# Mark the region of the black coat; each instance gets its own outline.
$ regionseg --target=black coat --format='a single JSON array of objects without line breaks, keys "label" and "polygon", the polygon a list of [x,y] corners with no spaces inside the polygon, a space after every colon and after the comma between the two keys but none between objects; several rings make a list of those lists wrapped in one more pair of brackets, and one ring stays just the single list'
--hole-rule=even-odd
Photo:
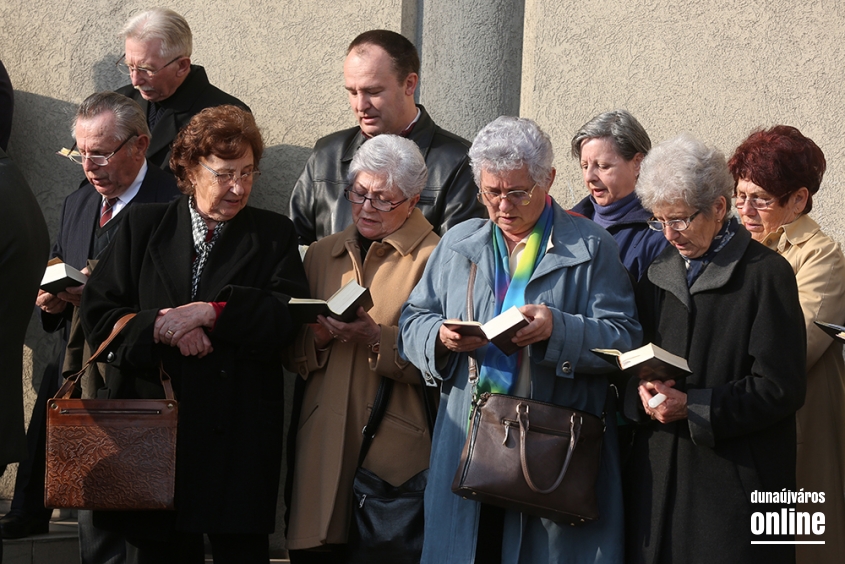
[{"label": "black coat", "polygon": [[[126,524],[134,534],[159,532],[174,524],[179,530],[220,533],[268,533],[273,530],[281,461],[284,415],[282,349],[292,341],[298,329],[288,315],[287,302],[290,296],[308,296],[308,288],[291,221],[275,213],[247,206],[228,222],[211,252],[201,278],[196,301],[227,302],[213,331],[207,332],[215,350],[204,358],[184,357],[175,348],[153,342],[153,326],[158,310],[191,303],[191,267],[194,253],[187,197],[169,204],[132,208],[115,240],[96,267],[83,295],[82,323],[92,348],[106,338],[115,322],[127,312],[138,312],[112,347],[112,365],[118,367],[120,376],[107,380],[110,397],[164,397],[156,368],[160,360],[172,378],[180,410],[177,455],[176,515],[159,513]],[[117,514],[107,517],[111,521],[125,517]]]},{"label": "black coat", "polygon": [[[205,69],[198,65],[191,65],[191,70],[185,80],[170,97],[156,104],[164,108],[163,114],[151,132],[151,140],[147,152],[147,158],[156,166],[164,170],[170,171],[169,163],[171,154],[171,146],[177,134],[194,116],[205,108],[228,104],[238,106],[248,111],[249,107],[237,98],[210,84]],[[149,104],[131,84],[120,88],[117,92],[131,98],[138,103],[147,115]]]},{"label": "black coat", "polygon": [[21,172],[6,154],[0,149],[0,196],[8,211],[0,224],[0,317],[0,400],[0,476],[7,464],[21,460],[26,454],[24,431],[22,376],[22,357],[26,330],[33,311],[38,288],[46,265],[49,249],[49,236],[44,218],[37,202]]},{"label": "black coat", "polygon": [[[646,338],[671,352],[687,358],[692,374],[676,386],[688,394],[688,419],[664,425],[647,419],[633,384],[626,395],[626,415],[645,423],[637,431],[626,479],[628,563],[641,563],[794,562],[794,546],[751,545],[749,541],[765,539],[751,534],[751,513],[772,508],[750,503],[753,490],[771,492],[795,488],[795,411],[803,404],[806,386],[805,363],[805,330],[794,274],[786,260],[754,241],[742,227],[688,290],[684,261],[675,248],[669,246],[652,264],[638,287],[638,306]],[[785,535],[776,540],[791,540]]]},{"label": "black coat", "polygon": [[[85,180],[80,187],[65,198],[61,213],[58,233],[50,255],[51,259],[57,257],[69,265],[81,270],[86,266],[88,259],[97,259],[91,254],[92,244],[102,208],[103,198],[91,183]],[[129,207],[137,204],[154,203],[165,203],[173,200],[180,195],[174,177],[158,169],[148,160],[148,169],[136,195],[126,207],[108,223],[108,231],[101,235],[110,239],[115,236]],[[42,327],[50,333],[65,327],[65,322],[70,322],[74,307],[69,306],[60,314],[41,313]]]}]

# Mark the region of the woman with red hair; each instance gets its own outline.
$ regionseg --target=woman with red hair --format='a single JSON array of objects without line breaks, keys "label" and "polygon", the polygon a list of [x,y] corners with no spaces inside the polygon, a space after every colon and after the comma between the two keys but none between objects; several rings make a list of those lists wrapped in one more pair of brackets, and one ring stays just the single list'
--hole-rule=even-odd
[{"label": "woman with red hair", "polygon": [[798,490],[825,493],[824,506],[809,504],[798,511],[824,512],[826,533],[822,536],[813,536],[812,540],[825,540],[825,545],[797,545],[797,563],[845,563],[845,538],[840,533],[845,530],[845,364],[840,344],[814,325],[815,319],[840,324],[845,323],[845,258],[838,244],[820,230],[819,225],[807,215],[812,208],[812,199],[819,189],[826,166],[824,154],[818,146],[794,127],[778,125],[766,130],[756,131],[740,144],[728,164],[736,183],[736,206],[742,222],[754,238],[786,258],[795,272],[807,333],[807,390],[805,404],[796,414],[797,436],[797,456],[796,479]]}]

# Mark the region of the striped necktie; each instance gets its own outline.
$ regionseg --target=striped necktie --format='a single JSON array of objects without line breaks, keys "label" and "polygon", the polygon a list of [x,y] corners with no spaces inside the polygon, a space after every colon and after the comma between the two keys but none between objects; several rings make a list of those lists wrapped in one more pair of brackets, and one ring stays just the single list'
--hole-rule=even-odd
[{"label": "striped necktie", "polygon": [[114,206],[119,198],[115,197],[113,198],[109,198],[103,201],[103,206],[101,212],[100,221],[99,225],[102,227],[112,218]]}]

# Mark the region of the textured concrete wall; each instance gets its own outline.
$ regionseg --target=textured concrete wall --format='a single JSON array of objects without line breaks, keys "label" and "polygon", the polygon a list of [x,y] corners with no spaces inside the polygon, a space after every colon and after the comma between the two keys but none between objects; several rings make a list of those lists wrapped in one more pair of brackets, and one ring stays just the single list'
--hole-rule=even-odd
[{"label": "textured concrete wall", "polygon": [[517,115],[519,111],[523,31],[523,0],[441,0],[424,3],[421,47],[422,57],[420,100],[428,108],[439,125],[472,141],[479,129],[500,115]]},{"label": "textured concrete wall", "polygon": [[615,1],[526,0],[521,114],[536,119],[551,135],[556,149],[558,174],[554,195],[570,205],[587,194],[577,164],[569,155],[569,141],[578,128],[595,114],[622,106],[638,117],[655,144],[685,130],[724,151],[728,157],[752,129],[783,123],[795,126],[818,143],[827,156],[828,170],[812,212],[824,230],[841,242],[845,239],[845,213],[842,208],[845,140],[842,135],[840,116],[845,87],[840,75],[845,58],[845,6],[836,0],[811,0],[803,2],[738,0],[701,0],[680,3],[668,0]]}]

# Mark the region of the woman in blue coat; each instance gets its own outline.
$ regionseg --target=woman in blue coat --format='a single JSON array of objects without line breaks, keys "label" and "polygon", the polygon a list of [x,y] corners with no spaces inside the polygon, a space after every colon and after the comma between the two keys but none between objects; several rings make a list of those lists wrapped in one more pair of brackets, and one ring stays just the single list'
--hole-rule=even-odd
[{"label": "woman in blue coat", "polygon": [[[422,562],[466,563],[491,561],[537,563],[622,562],[622,504],[615,422],[608,418],[597,485],[600,519],[577,528],[510,510],[504,511],[456,496],[450,490],[467,432],[473,386],[468,383],[468,355],[473,352],[481,368],[480,389],[499,389],[510,394],[602,414],[607,392],[606,363],[589,351],[596,347],[628,350],[640,343],[641,329],[635,318],[634,293],[611,236],[592,222],[566,213],[547,194],[555,176],[551,141],[532,120],[501,116],[480,131],[469,153],[480,199],[488,209],[490,220],[471,219],[450,229],[437,247],[400,317],[399,351],[416,365],[431,383],[442,382],[441,400],[433,441],[426,505],[425,541]],[[514,304],[532,321],[515,335],[515,343],[526,348],[509,364],[491,366],[497,350],[479,337],[463,337],[442,325],[446,318],[465,318],[470,265],[478,265],[473,290],[474,319],[485,322]]]}]

